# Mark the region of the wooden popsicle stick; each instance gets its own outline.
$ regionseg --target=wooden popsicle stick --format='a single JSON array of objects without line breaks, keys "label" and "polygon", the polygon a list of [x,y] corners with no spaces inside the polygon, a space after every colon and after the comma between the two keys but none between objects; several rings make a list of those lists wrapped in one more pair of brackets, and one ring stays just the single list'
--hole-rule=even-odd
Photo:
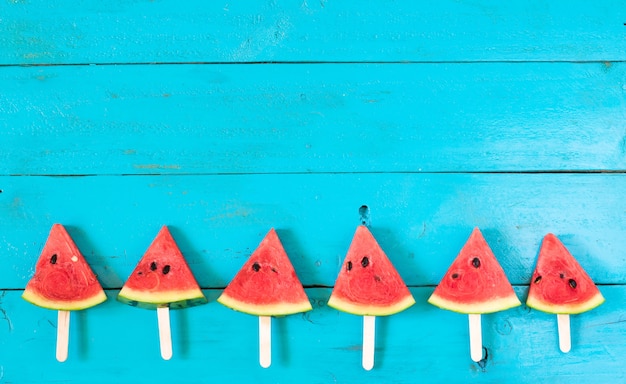
[{"label": "wooden popsicle stick", "polygon": [[170,324],[169,307],[157,307],[157,314],[159,334],[160,346],[161,355],[164,360],[170,360],[173,354],[172,349],[171,333]]},{"label": "wooden popsicle stick", "polygon": [[559,342],[559,346],[560,350],[564,353],[568,353],[571,349],[570,319],[570,316],[567,314],[557,314],[557,321]]},{"label": "wooden popsicle stick", "polygon": [[374,364],[375,338],[375,316],[363,316],[363,336],[362,365],[364,369],[369,371],[373,368]]},{"label": "wooden popsicle stick", "polygon": [[481,316],[480,314],[469,314],[469,326],[470,348],[470,353],[471,359],[475,362],[479,362],[482,358],[483,354],[482,343]]},{"label": "wooden popsicle stick", "polygon": [[271,316],[259,316],[259,357],[260,365],[264,368],[268,368],[271,364]]},{"label": "wooden popsicle stick", "polygon": [[56,359],[60,362],[65,362],[68,356],[69,337],[70,315],[70,311],[62,310],[58,310],[57,332]]}]

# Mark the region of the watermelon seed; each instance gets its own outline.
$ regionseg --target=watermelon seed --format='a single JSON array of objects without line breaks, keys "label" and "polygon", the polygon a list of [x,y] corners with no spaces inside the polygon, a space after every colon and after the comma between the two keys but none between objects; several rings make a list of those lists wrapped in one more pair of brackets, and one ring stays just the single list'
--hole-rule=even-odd
[{"label": "watermelon seed", "polygon": [[560,273],[559,276],[562,280],[564,278],[564,274],[562,273]]},{"label": "watermelon seed", "polygon": [[258,272],[261,268],[259,264],[255,262],[252,266],[252,269],[256,272]]},{"label": "watermelon seed", "polygon": [[366,268],[369,264],[369,260],[367,256],[366,256],[362,258],[361,263],[362,267]]},{"label": "watermelon seed", "polygon": [[353,265],[351,261],[348,261],[346,265],[347,272],[348,271],[350,271],[352,269]]},{"label": "watermelon seed", "polygon": [[374,277],[375,281],[379,282],[381,281],[381,277],[379,275],[375,275]]},{"label": "watermelon seed", "polygon": [[459,276],[459,274],[457,273],[455,273],[450,276],[454,279],[457,279]]},{"label": "watermelon seed", "polygon": [[153,271],[155,271],[157,268],[157,264],[154,260],[150,265],[150,269]]},{"label": "watermelon seed", "polygon": [[279,272],[274,268],[272,266],[271,270],[272,272],[277,273]]},{"label": "watermelon seed", "polygon": [[165,265],[162,270],[162,273],[165,275],[169,273],[170,271],[170,267],[171,269],[170,265]]},{"label": "watermelon seed", "polygon": [[138,271],[137,274],[139,275],[143,275],[143,272],[142,271]]},{"label": "watermelon seed", "polygon": [[57,256],[58,258],[57,254],[53,254],[51,257],[50,262],[52,264],[56,264],[57,260]]},{"label": "watermelon seed", "polygon": [[575,280],[573,279],[569,279],[569,283],[570,287],[575,289],[577,286],[577,284]]},{"label": "watermelon seed", "polygon": [[542,279],[542,276],[538,276],[534,281],[535,284],[539,283]]},{"label": "watermelon seed", "polygon": [[474,259],[473,257],[472,263],[473,267],[478,268],[479,268],[481,264],[479,258],[475,257]]}]

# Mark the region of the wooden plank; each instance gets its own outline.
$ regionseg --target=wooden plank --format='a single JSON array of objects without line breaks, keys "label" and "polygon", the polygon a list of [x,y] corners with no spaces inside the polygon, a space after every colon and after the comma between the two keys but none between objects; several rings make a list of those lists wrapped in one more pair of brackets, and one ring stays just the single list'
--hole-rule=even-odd
[{"label": "wooden plank", "polygon": [[1,68],[0,83],[5,85],[0,94],[0,174],[115,174],[341,172],[429,172],[575,170],[626,170],[626,65],[551,63],[525,64],[298,65],[188,65]]},{"label": "wooden plank", "polygon": [[[174,355],[170,361],[163,361],[159,356],[156,312],[126,306],[114,300],[116,291],[108,291],[109,301],[85,311],[72,313],[69,358],[64,364],[56,362],[54,355],[56,312],[32,306],[20,298],[21,291],[4,291],[1,296],[0,347],[3,352],[0,379],[6,382],[32,383],[49,382],[82,383],[87,376],[92,383],[177,382],[184,376],[184,382],[282,382],[286,377],[291,382],[384,382],[393,377],[394,383],[416,383],[468,382],[487,383],[510,381],[513,374],[518,383],[538,383],[558,378],[583,382],[622,382],[626,376],[626,367],[624,363],[626,328],[622,313],[626,286],[602,287],[608,302],[592,311],[572,317],[573,346],[570,353],[562,354],[558,348],[555,316],[520,307],[503,312],[483,316],[483,340],[488,352],[488,358],[479,365],[471,361],[469,355],[467,316],[439,309],[425,303],[433,288],[416,288],[411,290],[417,301],[416,305],[397,315],[377,319],[376,366],[369,373],[360,367],[362,318],[333,310],[325,305],[330,289],[308,289],[307,293],[314,305],[314,310],[305,314],[274,319],[272,366],[266,370],[258,365],[257,317],[235,312],[214,301],[221,291],[205,291],[210,300],[208,305],[172,312],[172,332]],[[516,289],[522,297],[526,287]]]},{"label": "wooden plank", "polygon": [[592,2],[552,1],[548,4],[540,0],[504,2],[481,0],[469,3],[450,0],[426,3],[407,1],[383,1],[353,2],[262,0],[235,3],[191,1],[184,8],[172,2],[134,1],[63,1],[51,3],[41,0],[26,1],[5,1],[0,6],[0,64],[35,64],[165,62],[353,61],[553,61],[617,61],[626,59],[625,23],[626,11],[621,0],[607,0]]},{"label": "wooden plank", "polygon": [[236,273],[270,228],[275,226],[304,285],[333,285],[357,225],[361,223],[360,206],[369,206],[368,220],[374,234],[407,283],[414,286],[437,284],[475,226],[479,225],[513,284],[529,283],[541,239],[550,231],[559,236],[596,282],[607,284],[626,284],[624,263],[626,202],[621,196],[626,186],[624,174],[329,174],[313,175],[292,175],[21,177],[0,177],[0,264],[1,288],[23,288],[30,277],[53,222],[64,223],[105,287],[119,289],[162,225],[168,224],[201,285],[206,288],[224,287]]}]

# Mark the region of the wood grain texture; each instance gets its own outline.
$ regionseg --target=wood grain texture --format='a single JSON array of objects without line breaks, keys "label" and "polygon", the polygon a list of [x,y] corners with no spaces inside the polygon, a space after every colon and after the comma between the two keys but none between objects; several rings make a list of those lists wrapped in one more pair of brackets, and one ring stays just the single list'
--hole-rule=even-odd
[{"label": "wood grain texture", "polygon": [[[626,8],[621,0],[567,1],[460,2],[257,0],[243,2],[93,1],[0,0],[0,383],[135,383],[184,382],[419,383],[620,383],[626,381],[626,240],[626,199]],[[556,317],[521,307],[481,318],[487,359],[477,364],[470,360],[467,317],[430,306],[425,302],[475,226],[479,226],[523,302],[541,240],[547,232],[556,233],[600,287],[607,301],[595,310],[572,317],[572,351],[566,355],[558,351]],[[364,220],[412,290],[417,304],[398,315],[377,319],[376,365],[370,373],[361,368],[362,318],[331,310],[325,305],[356,226]],[[215,300],[270,228],[275,226],[314,307],[312,312],[272,320],[273,361],[269,370],[258,367],[258,319],[220,306]],[[110,300],[94,308],[72,314],[68,362],[55,361],[56,312],[36,307],[19,298],[54,222],[64,223],[107,290]],[[174,358],[167,362],[160,359],[156,313],[120,304],[113,299],[163,223],[168,225],[209,299],[209,304],[171,313]]]},{"label": "wood grain texture", "polygon": [[626,205],[621,193],[626,189],[626,177],[620,174],[367,174],[301,175],[132,176],[54,177],[1,177],[0,220],[0,262],[11,267],[0,269],[0,280],[5,288],[23,288],[30,277],[52,224],[57,221],[64,224],[106,288],[120,288],[162,225],[167,224],[200,283],[204,288],[225,287],[272,226],[276,228],[303,284],[332,286],[360,219],[359,208],[367,204],[372,232],[407,283],[413,286],[437,284],[475,227],[480,227],[511,281],[516,284],[528,284],[543,236],[549,231],[558,235],[596,282],[606,284],[624,284],[626,280],[624,232]]},{"label": "wood grain texture", "polygon": [[[234,381],[252,381],[262,383],[389,382],[401,383],[428,382],[468,382],[489,383],[510,381],[512,372],[526,372],[515,377],[516,382],[525,383],[552,382],[556,376],[561,380],[594,380],[598,382],[620,382],[626,378],[622,341],[626,336],[626,326],[620,310],[625,305],[626,289],[622,286],[602,287],[608,303],[590,312],[572,317],[573,351],[564,355],[558,350],[556,317],[521,307],[483,317],[483,343],[487,350],[487,359],[479,364],[473,363],[469,356],[467,316],[438,309],[425,303],[433,288],[412,288],[417,304],[398,315],[377,318],[376,365],[370,373],[361,368],[361,317],[339,312],[325,306],[330,289],[307,289],[315,309],[305,314],[273,319],[273,361],[270,369],[262,369],[258,363],[257,318],[231,310],[215,302],[220,291],[206,291],[210,304],[171,313],[174,356],[170,361],[163,361],[159,355],[156,312],[122,305],[114,300],[116,291],[109,291],[110,300],[94,308],[73,314],[68,361],[60,365],[54,358],[56,312],[32,306],[20,298],[21,291],[3,291],[1,298],[0,327],[4,328],[0,344],[3,355],[0,372],[0,380],[9,383],[75,382],[88,376],[93,383],[109,383],[113,376],[118,383],[135,383],[158,377],[158,382],[175,382],[185,376],[185,382],[196,383]],[[518,288],[518,294],[523,295],[526,288]]]},{"label": "wood grain texture", "polygon": [[42,0],[8,0],[0,3],[0,64],[134,63],[173,62],[361,61],[621,61],[626,59],[626,9],[621,0],[607,0],[600,2],[560,1],[498,2],[484,0],[465,2],[449,0],[433,2],[391,1],[341,2],[322,0],[287,1],[283,0],[256,0],[243,3],[190,1],[183,7],[167,1],[98,1],[92,0],[47,2]]},{"label": "wood grain texture", "polygon": [[626,65],[551,63],[519,64],[494,64],[326,65],[211,65],[117,66],[1,68],[0,83],[6,84],[0,95],[0,134],[0,174],[166,174],[211,173],[360,172],[447,172],[573,170],[625,170],[626,162]]}]

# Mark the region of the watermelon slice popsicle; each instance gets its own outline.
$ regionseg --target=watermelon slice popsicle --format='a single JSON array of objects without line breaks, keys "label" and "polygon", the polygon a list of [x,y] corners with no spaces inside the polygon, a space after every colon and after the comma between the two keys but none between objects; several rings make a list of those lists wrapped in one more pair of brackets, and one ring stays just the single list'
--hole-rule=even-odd
[{"label": "watermelon slice popsicle", "polygon": [[560,350],[565,353],[571,351],[570,320],[569,315],[581,313],[593,309],[604,302],[604,298],[594,283],[585,271],[557,237],[549,232],[544,238],[542,243],[534,272],[532,276],[526,306],[545,312],[557,315],[557,322]]},{"label": "watermelon slice popsicle", "polygon": [[173,354],[172,347],[169,310],[186,308],[207,303],[207,299],[203,294],[193,274],[171,234],[167,226],[163,226],[119,292],[117,299],[126,304],[146,309],[156,309],[157,313],[161,356],[165,360],[169,360]]},{"label": "watermelon slice popsicle", "polygon": [[70,311],[86,309],[106,301],[106,296],[95,275],[65,228],[60,224],[54,224],[35,267],[35,274],[28,283],[22,296],[26,300],[40,307],[58,310],[56,357],[59,362],[64,362],[68,356],[70,315]]},{"label": "watermelon slice popsicle", "polygon": [[504,310],[521,305],[521,304],[503,270],[479,229],[475,228],[467,241],[435,290],[427,301],[432,304],[441,308],[469,315],[470,355],[473,361],[478,362],[482,359],[483,352],[482,345],[481,314],[491,313]]},{"label": "watermelon slice popsicle", "polygon": [[406,285],[391,262],[366,226],[360,224],[357,228],[345,258],[328,302],[329,306],[344,312],[363,316],[363,338],[362,365],[365,370],[371,370],[374,365],[375,333],[375,317],[391,315],[402,311],[413,305],[415,301]]},{"label": "watermelon slice popsicle", "polygon": [[272,228],[239,271],[231,281],[217,300],[222,304],[232,309],[249,314],[259,316],[259,363],[264,368],[268,368],[271,364],[271,316],[282,316],[312,310],[312,306],[275,230]]}]

